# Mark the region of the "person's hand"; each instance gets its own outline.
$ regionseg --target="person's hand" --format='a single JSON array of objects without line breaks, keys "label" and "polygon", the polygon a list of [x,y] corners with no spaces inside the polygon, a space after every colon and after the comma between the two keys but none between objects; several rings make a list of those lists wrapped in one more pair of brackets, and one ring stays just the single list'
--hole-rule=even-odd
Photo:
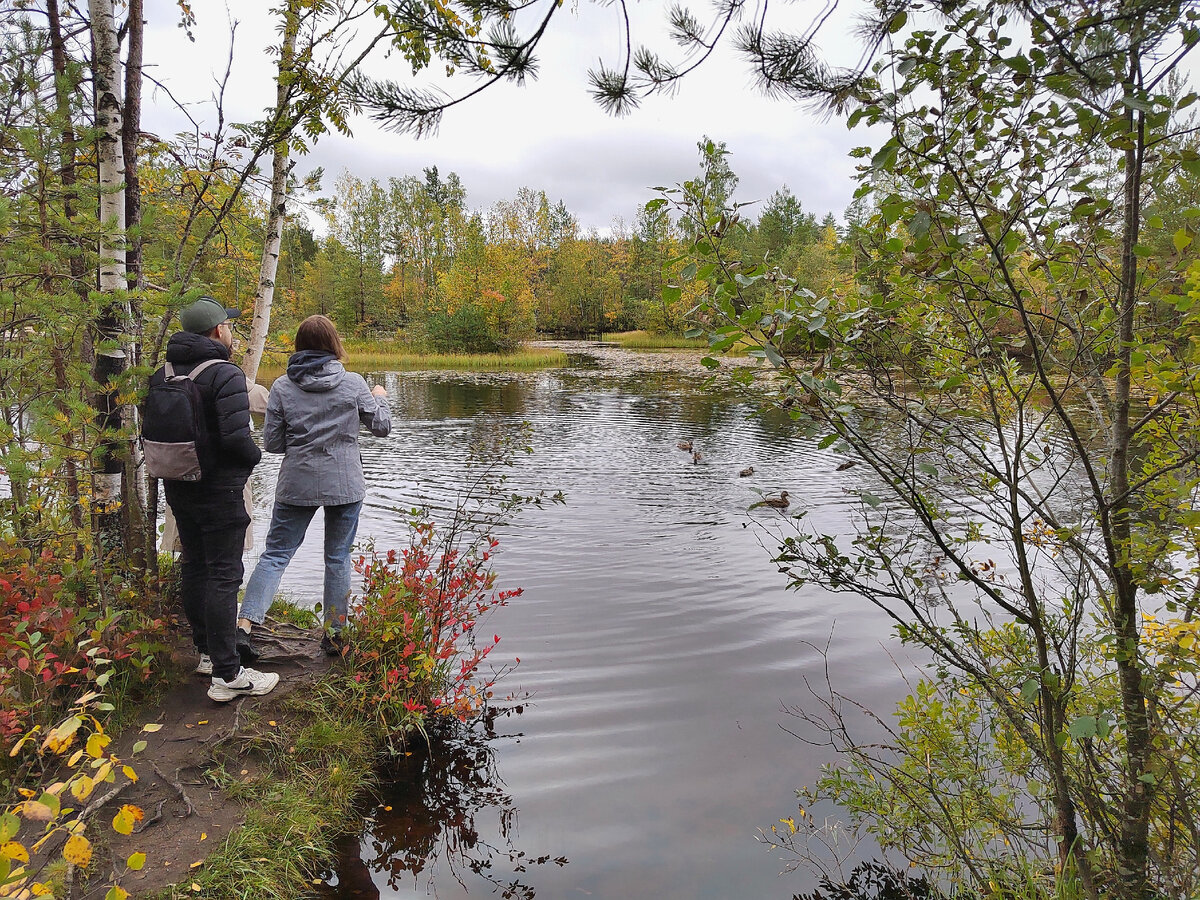
[{"label": "person's hand", "polygon": [[376,397],[384,397],[387,395],[387,391],[385,387],[381,385],[377,385],[372,388],[372,395]]}]

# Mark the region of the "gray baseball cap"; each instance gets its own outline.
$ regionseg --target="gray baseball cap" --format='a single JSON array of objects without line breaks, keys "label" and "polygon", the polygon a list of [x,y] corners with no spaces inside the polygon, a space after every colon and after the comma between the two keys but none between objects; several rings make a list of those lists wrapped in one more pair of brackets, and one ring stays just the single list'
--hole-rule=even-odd
[{"label": "gray baseball cap", "polygon": [[222,303],[209,296],[202,296],[179,313],[179,321],[181,326],[185,331],[198,334],[205,334],[228,319],[240,316],[240,310],[225,307]]}]

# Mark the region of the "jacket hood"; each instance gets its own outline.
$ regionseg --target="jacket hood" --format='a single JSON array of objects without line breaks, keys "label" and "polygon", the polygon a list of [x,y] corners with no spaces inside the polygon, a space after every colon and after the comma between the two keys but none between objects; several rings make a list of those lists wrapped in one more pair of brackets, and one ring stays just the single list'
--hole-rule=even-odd
[{"label": "jacket hood", "polygon": [[166,360],[174,364],[195,364],[210,359],[218,359],[229,360],[231,356],[230,348],[206,336],[188,332],[178,332],[170,337],[166,351]]},{"label": "jacket hood", "polygon": [[287,375],[290,380],[303,390],[311,392],[323,392],[331,390],[341,382],[346,374],[343,364],[332,354],[325,351],[307,350],[294,353],[288,360]]}]

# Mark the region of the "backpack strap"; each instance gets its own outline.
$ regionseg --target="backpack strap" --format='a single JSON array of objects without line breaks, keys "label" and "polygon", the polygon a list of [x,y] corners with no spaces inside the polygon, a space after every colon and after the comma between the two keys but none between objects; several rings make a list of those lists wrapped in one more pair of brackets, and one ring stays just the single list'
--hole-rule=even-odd
[{"label": "backpack strap", "polygon": [[216,359],[215,358],[204,361],[193,368],[187,375],[177,376],[171,363],[167,361],[164,366],[164,375],[167,380],[172,380],[178,378],[185,378],[189,380],[193,380],[203,371],[213,365],[224,362],[229,362],[228,360]]}]

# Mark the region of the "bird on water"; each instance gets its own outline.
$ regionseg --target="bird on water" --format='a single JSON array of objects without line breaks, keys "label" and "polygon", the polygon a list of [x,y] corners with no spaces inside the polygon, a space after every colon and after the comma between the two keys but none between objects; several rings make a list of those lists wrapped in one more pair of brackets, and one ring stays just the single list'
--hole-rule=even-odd
[{"label": "bird on water", "polygon": [[778,509],[784,509],[788,507],[790,503],[788,491],[781,491],[778,497],[767,497],[760,501],[751,505],[751,509],[765,506]]}]

